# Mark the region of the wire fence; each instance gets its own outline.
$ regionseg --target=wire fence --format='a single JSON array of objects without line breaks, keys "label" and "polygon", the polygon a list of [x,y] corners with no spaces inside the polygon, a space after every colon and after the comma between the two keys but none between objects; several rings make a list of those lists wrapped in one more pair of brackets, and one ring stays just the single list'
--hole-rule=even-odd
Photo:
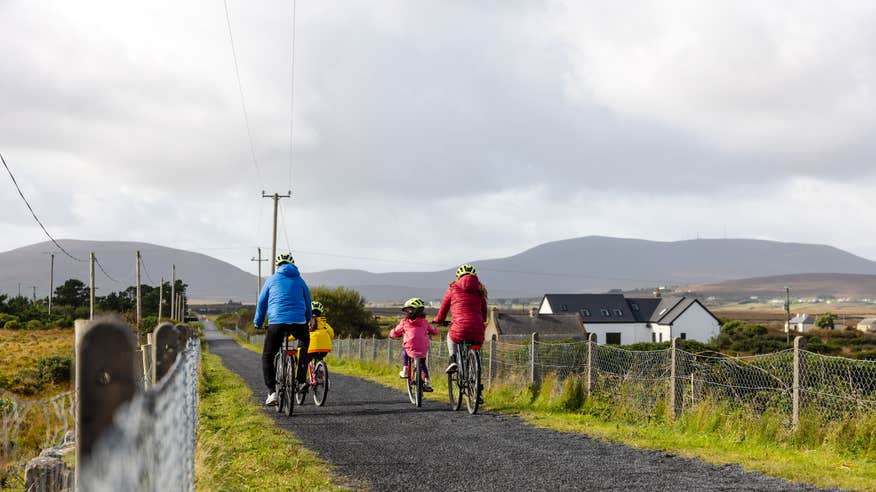
[{"label": "wire fence", "polygon": [[0,429],[0,489],[12,487],[13,483],[23,486],[21,479],[24,468],[29,460],[40,450],[60,445],[73,429],[75,408],[74,393],[70,391],[49,398],[37,400],[26,400],[4,391],[0,391],[0,418],[2,422]]},{"label": "wire fence", "polygon": [[[770,411],[784,417],[788,424],[796,424],[800,415],[809,412],[827,420],[847,419],[876,412],[876,362],[821,355],[805,350],[802,346],[764,355],[737,357],[714,353],[697,354],[674,348],[651,351],[634,351],[587,341],[563,343],[538,341],[535,336],[531,341],[487,341],[482,349],[483,373],[486,383],[521,382],[536,384],[548,378],[562,382],[575,377],[584,386],[587,395],[598,397],[625,409],[649,416],[669,411],[676,414],[704,402],[723,402],[758,413]],[[335,357],[360,359],[393,364],[401,361],[401,342],[386,339],[348,338],[335,339],[334,352]],[[429,365],[447,363],[447,351],[444,338],[432,343]]]},{"label": "wire fence", "polygon": [[79,490],[136,490],[153,491],[176,490],[194,490],[194,466],[195,436],[198,423],[198,370],[200,354],[200,339],[189,338],[184,349],[177,358],[167,375],[147,390],[136,394],[133,399],[115,413],[113,428],[101,436],[87,462],[82,464],[79,481]]}]

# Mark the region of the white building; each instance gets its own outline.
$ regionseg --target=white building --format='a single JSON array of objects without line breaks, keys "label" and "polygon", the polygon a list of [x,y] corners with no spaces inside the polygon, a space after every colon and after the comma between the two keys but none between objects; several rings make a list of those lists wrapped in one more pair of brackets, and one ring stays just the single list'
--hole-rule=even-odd
[{"label": "white building", "polygon": [[815,327],[816,318],[814,316],[807,314],[797,314],[787,323],[785,323],[785,330],[787,333],[789,323],[792,331],[803,333],[813,330]]},{"label": "white building", "polygon": [[872,333],[876,332],[876,318],[866,318],[857,324],[857,328],[859,331]]},{"label": "white building", "polygon": [[657,342],[670,341],[673,337],[707,342],[720,333],[721,322],[696,298],[682,297],[627,298],[622,294],[545,294],[539,308],[539,314],[579,313],[587,332],[596,334],[598,343],[619,344],[625,345],[642,342]]}]

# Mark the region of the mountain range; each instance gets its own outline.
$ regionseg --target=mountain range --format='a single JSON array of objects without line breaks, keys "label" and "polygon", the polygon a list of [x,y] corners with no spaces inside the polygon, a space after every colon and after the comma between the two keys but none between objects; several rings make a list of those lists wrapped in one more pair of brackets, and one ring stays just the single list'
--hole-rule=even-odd
[{"label": "mountain range", "polygon": [[[493,298],[536,297],[549,292],[598,292],[610,290],[712,284],[719,282],[757,277],[808,274],[841,274],[876,275],[876,263],[831,246],[746,239],[703,239],[667,242],[593,236],[544,243],[510,257],[495,259],[461,259],[476,265]],[[145,243],[62,240],[61,244],[78,259],[88,259],[88,251],[94,251],[103,267],[118,283],[97,272],[98,293],[122,289],[134,284],[135,250],[141,250],[145,267],[142,281],[156,286],[160,275],[169,276],[169,265],[176,263],[178,277],[188,282],[190,298],[194,300],[254,300],[256,276],[228,263],[199,253]],[[309,285],[344,286],[357,289],[370,301],[396,301],[415,296],[431,299],[440,298],[453,276],[455,267],[440,271],[375,273],[359,270],[335,270],[308,272],[305,265],[298,265]],[[23,294],[31,294],[31,285],[36,285],[38,297],[45,297],[48,288],[49,252],[55,250],[51,243],[44,242],[0,253],[0,293],[16,294],[20,281]],[[55,252],[55,285],[69,277],[88,281],[88,263],[75,261]]]}]

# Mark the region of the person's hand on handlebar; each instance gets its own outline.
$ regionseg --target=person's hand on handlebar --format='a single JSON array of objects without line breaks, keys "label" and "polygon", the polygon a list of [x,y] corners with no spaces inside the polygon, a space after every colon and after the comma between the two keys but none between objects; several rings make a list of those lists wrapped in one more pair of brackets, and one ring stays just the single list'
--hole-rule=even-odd
[{"label": "person's hand on handlebar", "polygon": [[433,320],[432,323],[439,326],[446,327],[450,325],[450,322],[448,321],[443,321],[439,322],[438,320]]}]

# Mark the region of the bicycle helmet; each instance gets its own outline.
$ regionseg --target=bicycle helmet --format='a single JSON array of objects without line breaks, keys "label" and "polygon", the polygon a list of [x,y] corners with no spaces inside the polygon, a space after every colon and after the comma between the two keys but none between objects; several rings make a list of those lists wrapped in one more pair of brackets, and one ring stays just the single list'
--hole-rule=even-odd
[{"label": "bicycle helmet", "polygon": [[275,264],[277,266],[284,264],[295,264],[295,261],[290,253],[281,253],[276,257]]},{"label": "bicycle helmet", "polygon": [[404,304],[403,309],[409,308],[418,309],[425,308],[425,302],[420,298],[412,298],[407,300]]},{"label": "bicycle helmet", "polygon": [[464,264],[459,266],[456,272],[456,277],[458,279],[465,275],[476,275],[476,270],[474,266],[470,264]]},{"label": "bicycle helmet", "polygon": [[318,301],[312,301],[311,305],[312,311],[317,312],[317,311],[321,313],[324,312],[324,307],[322,303]]}]

